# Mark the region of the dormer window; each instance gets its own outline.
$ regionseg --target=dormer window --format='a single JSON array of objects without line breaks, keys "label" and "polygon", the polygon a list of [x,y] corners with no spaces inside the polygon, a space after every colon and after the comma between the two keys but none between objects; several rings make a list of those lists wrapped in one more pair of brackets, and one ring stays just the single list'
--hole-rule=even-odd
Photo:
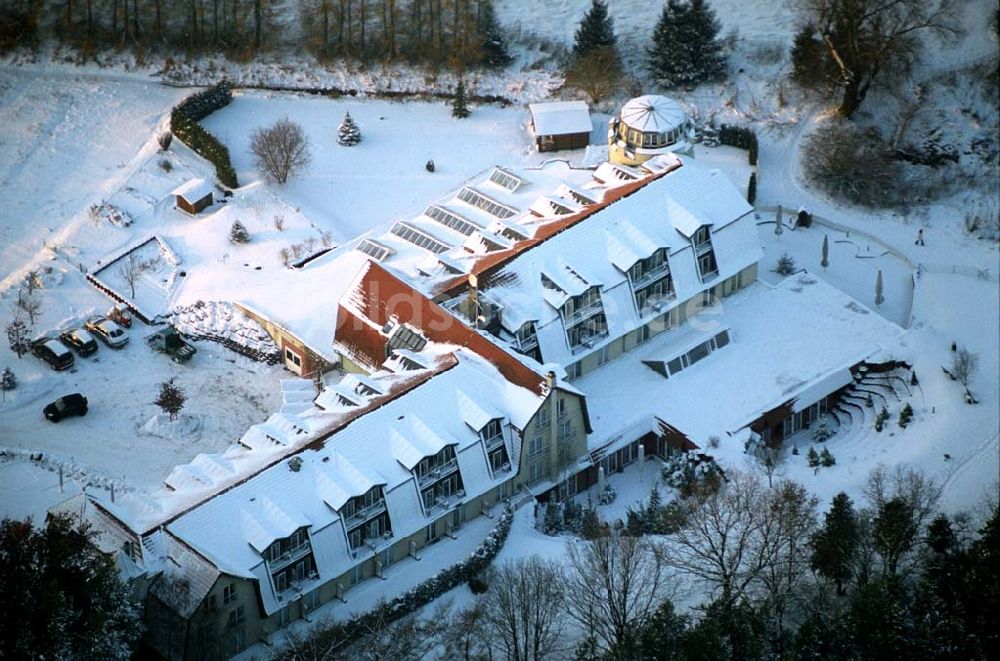
[{"label": "dormer window", "polygon": [[657,305],[673,299],[675,295],[673,281],[669,266],[666,248],[659,248],[650,257],[637,261],[629,270],[629,279],[631,283],[635,302],[641,316],[654,309]]},{"label": "dormer window", "polygon": [[262,554],[270,574],[275,591],[280,599],[282,593],[301,584],[301,582],[316,576],[317,572],[307,528],[303,525],[288,537],[274,541]]},{"label": "dormer window", "polygon": [[511,471],[510,461],[504,441],[502,421],[499,417],[489,421],[478,434],[485,445],[491,470],[495,476]]},{"label": "dormer window", "polygon": [[417,480],[425,512],[429,515],[437,507],[447,509],[458,502],[465,495],[464,486],[453,446],[446,446],[436,454],[423,458],[413,470]]},{"label": "dormer window", "polygon": [[344,523],[351,549],[354,550],[366,543],[374,544],[380,539],[391,538],[392,533],[391,522],[387,508],[383,490],[381,486],[375,486],[364,494],[349,499],[341,509],[339,513]]},{"label": "dormer window", "polygon": [[698,228],[694,235],[692,239],[696,247],[708,243],[710,239],[709,230],[708,226],[703,226]]},{"label": "dormer window", "polygon": [[503,442],[502,424],[500,419],[493,419],[488,422],[479,433],[480,438],[486,445],[489,448]]},{"label": "dormer window", "polygon": [[692,242],[694,246],[700,277],[703,283],[710,280],[718,275],[718,267],[710,234],[710,227],[701,225],[692,237]]}]

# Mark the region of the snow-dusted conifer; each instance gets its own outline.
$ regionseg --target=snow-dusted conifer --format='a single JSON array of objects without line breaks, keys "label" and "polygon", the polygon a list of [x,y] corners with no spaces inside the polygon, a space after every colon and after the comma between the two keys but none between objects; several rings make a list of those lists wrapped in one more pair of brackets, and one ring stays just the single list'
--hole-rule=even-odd
[{"label": "snow-dusted conifer", "polygon": [[153,403],[159,407],[163,412],[168,414],[171,421],[175,420],[182,409],[186,401],[186,395],[182,389],[174,384],[172,379],[160,384],[159,394]]},{"label": "snow-dusted conifer", "polygon": [[358,126],[348,112],[345,112],[343,120],[339,127],[337,141],[340,146],[353,146],[357,144],[361,141],[361,133]]},{"label": "snow-dusted conifer", "polygon": [[16,388],[16,377],[14,373],[9,367],[5,367],[0,377],[0,390],[9,391]]},{"label": "snow-dusted conifer", "polygon": [[822,246],[822,254],[821,265],[824,269],[828,267],[829,263],[828,257],[829,255],[829,250],[828,235],[824,235],[824,240]]},{"label": "snow-dusted conifer", "polygon": [[722,79],[726,72],[726,62],[718,36],[721,28],[713,10],[702,0],[667,0],[653,34],[653,43],[647,52],[649,68],[657,82],[664,87],[690,86]]},{"label": "snow-dusted conifer", "polygon": [[233,244],[244,244],[250,242],[250,235],[247,229],[239,220],[235,220],[231,225],[230,234],[230,239]]},{"label": "snow-dusted conifer", "polygon": [[464,79],[459,78],[456,88],[455,94],[452,103],[452,116],[458,118],[467,118],[470,114],[467,104]]},{"label": "snow-dusted conifer", "polygon": [[875,302],[878,307],[884,302],[883,287],[883,276],[880,268],[877,273],[877,277],[875,287]]},{"label": "snow-dusted conifer", "polygon": [[491,0],[480,0],[477,11],[477,32],[481,41],[481,47],[483,63],[489,66],[502,66],[508,64],[511,60],[500,24],[496,17],[496,13]]},{"label": "snow-dusted conifer", "polygon": [[613,21],[609,15],[606,2],[599,0],[592,0],[592,5],[581,20],[575,35],[573,50],[574,57],[578,58],[598,49],[614,48],[616,40],[613,29]]}]

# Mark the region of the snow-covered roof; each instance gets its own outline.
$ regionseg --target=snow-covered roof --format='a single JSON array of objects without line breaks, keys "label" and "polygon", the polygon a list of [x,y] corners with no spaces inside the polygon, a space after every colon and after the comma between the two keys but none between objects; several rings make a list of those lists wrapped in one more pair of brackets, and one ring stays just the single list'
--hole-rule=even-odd
[{"label": "snow-covered roof", "polygon": [[[903,333],[902,329],[864,307],[840,291],[805,272],[773,286],[759,282],[721,301],[719,308],[657,336],[604,367],[573,382],[587,394],[594,432],[587,440],[593,449],[615,438],[630,425],[645,424],[651,415],[658,416],[702,446],[710,435],[734,434],[764,413],[784,403],[797,400],[805,406],[839,388],[849,376],[849,367],[883,350],[893,350]],[[727,327],[731,342],[680,372],[666,378],[645,363],[662,361],[691,346],[693,338],[706,337]]]},{"label": "snow-covered roof", "polygon": [[201,300],[211,300],[221,291],[235,292],[233,302],[253,315],[262,317],[279,326],[329,362],[336,362],[337,358],[332,345],[337,321],[338,301],[355,276],[368,262],[369,256],[355,250],[342,249],[329,252],[299,269],[277,268],[257,271],[253,269],[192,269],[175,298],[175,306],[189,305]]},{"label": "snow-covered roof", "polygon": [[560,101],[558,102],[534,103],[529,106],[536,135],[559,135],[579,133],[591,133],[592,127],[588,105],[583,101]]},{"label": "snow-covered roof", "polygon": [[196,178],[188,181],[174,189],[170,194],[181,197],[190,203],[196,202],[207,196],[212,194],[214,189],[211,183],[202,178]]},{"label": "snow-covered roof", "polygon": [[[536,333],[543,360],[568,365],[581,357],[570,349],[559,309],[570,296],[577,296],[590,287],[599,285],[609,328],[605,342],[613,341],[676,305],[680,305],[713,283],[718,283],[760,260],[762,253],[751,206],[722,173],[702,167],[692,159],[684,158],[682,165],[608,207],[517,256],[479,284],[483,296],[500,307],[502,327],[512,334],[524,321],[536,320]],[[676,296],[659,309],[637,310],[626,271],[640,259],[647,258],[660,248],[667,249],[669,266]],[[701,281],[691,237],[700,226],[709,226],[719,274],[710,282]],[[599,343],[584,351],[597,350]],[[677,159],[674,155],[659,158]]]},{"label": "snow-covered roof", "polygon": [[[481,440],[469,422],[497,416],[523,429],[545,399],[542,395],[508,383],[494,367],[476,355],[462,350],[455,365],[355,420],[325,440],[314,443],[290,459],[283,460],[181,515],[167,525],[167,531],[221,568],[246,576],[262,576],[260,551],[303,526],[308,526],[319,573],[323,582],[338,576],[359,561],[352,557],[338,511],[350,498],[360,496],[379,484],[384,492],[396,540],[419,531],[432,519],[421,510],[419,491],[411,468],[422,458],[448,445],[454,446],[468,499],[494,488],[497,483],[486,462],[486,453],[475,448]],[[266,612],[271,613],[280,606],[266,577],[260,584]]]},{"label": "snow-covered roof", "polygon": [[670,98],[658,95],[644,95],[630,100],[621,108],[620,117],[623,122],[631,128],[645,132],[666,132],[679,126],[686,120],[686,113],[678,103]]}]

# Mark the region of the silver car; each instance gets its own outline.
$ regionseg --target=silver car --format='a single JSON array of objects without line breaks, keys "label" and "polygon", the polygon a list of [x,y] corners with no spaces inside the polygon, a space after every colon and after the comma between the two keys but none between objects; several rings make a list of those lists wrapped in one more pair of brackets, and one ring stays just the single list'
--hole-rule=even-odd
[{"label": "silver car", "polygon": [[129,340],[129,336],[123,328],[113,321],[103,316],[94,316],[87,320],[85,328],[95,335],[111,348],[120,348],[127,344]]}]

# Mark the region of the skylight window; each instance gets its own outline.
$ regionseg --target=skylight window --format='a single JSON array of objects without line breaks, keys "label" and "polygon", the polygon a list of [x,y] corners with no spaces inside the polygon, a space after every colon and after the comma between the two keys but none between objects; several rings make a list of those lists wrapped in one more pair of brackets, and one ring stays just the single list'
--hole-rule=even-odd
[{"label": "skylight window", "polygon": [[524,183],[521,179],[498,167],[492,171],[489,181],[513,193]]},{"label": "skylight window", "polygon": [[424,215],[466,236],[470,235],[480,227],[457,214],[449,210],[437,205],[430,205],[424,210]]},{"label": "skylight window", "polygon": [[410,224],[403,221],[397,221],[390,231],[393,234],[423,249],[435,254],[446,252],[450,248],[425,232]]},{"label": "skylight window", "polygon": [[368,239],[364,239],[355,247],[361,252],[370,256],[378,262],[382,261],[393,253],[391,249],[374,240]]},{"label": "skylight window", "polygon": [[469,187],[464,187],[459,192],[457,196],[460,200],[480,209],[497,218],[503,219],[516,215],[517,210],[496,201]]}]

